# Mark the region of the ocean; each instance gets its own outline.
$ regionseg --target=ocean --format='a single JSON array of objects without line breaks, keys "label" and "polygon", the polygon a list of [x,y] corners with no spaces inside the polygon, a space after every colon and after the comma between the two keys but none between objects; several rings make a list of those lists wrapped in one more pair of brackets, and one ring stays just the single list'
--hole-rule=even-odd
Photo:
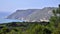
[{"label": "ocean", "polygon": [[15,22],[24,22],[22,20],[12,19],[0,19],[0,23],[4,23]]}]

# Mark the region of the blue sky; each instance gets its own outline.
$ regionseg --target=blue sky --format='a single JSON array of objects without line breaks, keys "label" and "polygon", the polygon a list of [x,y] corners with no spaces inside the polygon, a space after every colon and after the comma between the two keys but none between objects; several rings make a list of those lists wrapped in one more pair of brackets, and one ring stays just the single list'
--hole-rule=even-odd
[{"label": "blue sky", "polygon": [[[21,9],[39,9],[44,7],[57,7],[59,3],[60,4],[60,0],[0,0],[0,13],[2,12],[8,12],[9,14],[16,11],[17,9],[20,9],[21,10]],[[0,15],[2,15],[0,14]]]}]

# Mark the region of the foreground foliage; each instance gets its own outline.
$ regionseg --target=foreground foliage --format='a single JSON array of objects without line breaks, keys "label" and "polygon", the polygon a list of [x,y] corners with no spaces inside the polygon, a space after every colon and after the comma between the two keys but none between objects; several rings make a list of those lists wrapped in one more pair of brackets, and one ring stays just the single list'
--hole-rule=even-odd
[{"label": "foreground foliage", "polygon": [[0,28],[0,34],[51,34],[52,32],[49,28],[48,30],[48,26],[46,24],[50,23],[48,22],[44,25],[40,22],[11,22],[13,23],[1,24],[0,25],[1,25]]}]

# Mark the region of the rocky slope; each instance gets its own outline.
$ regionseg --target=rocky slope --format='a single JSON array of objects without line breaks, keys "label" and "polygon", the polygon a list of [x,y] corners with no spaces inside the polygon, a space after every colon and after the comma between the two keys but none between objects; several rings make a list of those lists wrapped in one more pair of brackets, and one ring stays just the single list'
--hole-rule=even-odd
[{"label": "rocky slope", "polygon": [[44,19],[48,20],[50,17],[51,16],[53,15],[52,12],[53,9],[57,9],[53,7],[46,7],[42,9],[32,9],[22,10],[18,10],[12,14],[7,17],[9,19],[21,19],[25,20],[34,21],[34,20],[39,21],[40,19]]}]

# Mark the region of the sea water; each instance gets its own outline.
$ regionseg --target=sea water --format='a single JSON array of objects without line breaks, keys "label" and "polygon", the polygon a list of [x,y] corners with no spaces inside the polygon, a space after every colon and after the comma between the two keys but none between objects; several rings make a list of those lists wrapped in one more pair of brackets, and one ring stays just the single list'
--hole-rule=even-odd
[{"label": "sea water", "polygon": [[0,23],[4,23],[15,22],[24,22],[22,20],[12,19],[0,19]]}]

